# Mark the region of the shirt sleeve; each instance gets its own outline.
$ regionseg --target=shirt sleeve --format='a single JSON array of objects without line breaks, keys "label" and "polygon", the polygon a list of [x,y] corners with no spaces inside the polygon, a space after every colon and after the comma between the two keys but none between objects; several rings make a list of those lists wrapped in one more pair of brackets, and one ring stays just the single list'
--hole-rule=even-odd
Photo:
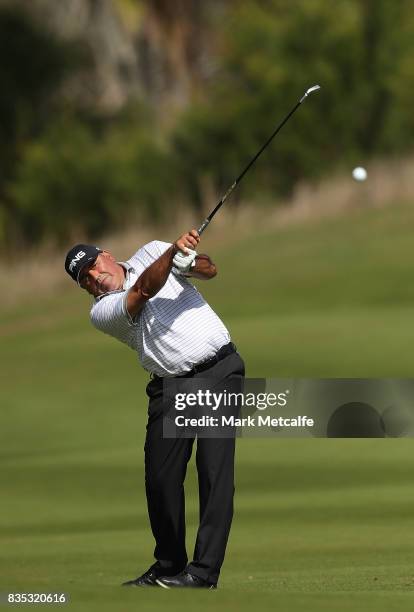
[{"label": "shirt sleeve", "polygon": [[94,304],[91,310],[90,316],[92,324],[99,330],[116,338],[124,342],[128,342],[128,338],[131,333],[131,328],[138,324],[138,317],[136,321],[131,318],[127,310],[126,305],[127,291],[123,291],[116,293],[107,295]]},{"label": "shirt sleeve", "polygon": [[140,269],[145,269],[148,267],[162,255],[163,255],[168,248],[171,247],[171,243],[168,243],[160,241],[153,241],[148,243],[139,249],[129,261],[130,264]]}]

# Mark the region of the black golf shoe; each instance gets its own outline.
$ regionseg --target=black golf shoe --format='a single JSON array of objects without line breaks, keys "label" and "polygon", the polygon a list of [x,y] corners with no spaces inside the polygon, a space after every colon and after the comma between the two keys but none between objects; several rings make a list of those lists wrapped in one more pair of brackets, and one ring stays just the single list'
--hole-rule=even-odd
[{"label": "black golf shoe", "polygon": [[161,567],[158,562],[150,567],[144,574],[140,576],[135,579],[124,582],[121,586],[144,587],[149,587],[147,586],[157,587],[159,586],[156,581],[156,579],[162,576],[171,575],[176,575],[176,569],[171,570],[170,572],[164,568]]},{"label": "black golf shoe", "polygon": [[216,589],[217,585],[208,582],[204,580],[185,571],[171,577],[163,576],[156,579],[156,583],[160,586],[167,589],[172,588],[195,588]]}]

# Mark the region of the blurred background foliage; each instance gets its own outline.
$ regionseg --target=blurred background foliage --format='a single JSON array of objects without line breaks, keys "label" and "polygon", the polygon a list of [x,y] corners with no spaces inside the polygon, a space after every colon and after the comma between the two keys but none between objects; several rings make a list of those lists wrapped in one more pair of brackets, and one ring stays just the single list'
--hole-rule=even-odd
[{"label": "blurred background foliage", "polygon": [[4,250],[47,242],[61,243],[76,238],[95,238],[134,220],[163,221],[178,203],[197,208],[200,213],[211,207],[284,115],[311,84],[320,83],[324,90],[301,110],[251,174],[236,198],[275,201],[290,194],[299,180],[314,180],[332,171],[377,156],[401,154],[413,149],[414,120],[410,95],[414,85],[414,16],[411,0],[336,0],[233,0],[123,1],[110,0],[14,1],[0,0],[0,248]]}]

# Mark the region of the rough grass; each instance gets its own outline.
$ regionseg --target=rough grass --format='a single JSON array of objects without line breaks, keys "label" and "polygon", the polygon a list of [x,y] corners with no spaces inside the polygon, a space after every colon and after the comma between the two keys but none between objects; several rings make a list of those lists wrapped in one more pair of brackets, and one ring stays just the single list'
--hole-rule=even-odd
[{"label": "rough grass", "polygon": [[[300,183],[289,200],[265,202],[246,202],[243,198],[243,187],[239,187],[240,204],[230,200],[220,211],[208,229],[206,247],[215,250],[223,244],[227,244],[226,255],[231,247],[242,239],[251,240],[253,228],[261,235],[267,231],[277,235],[280,228],[298,227],[301,233],[304,224],[313,224],[330,218],[335,219],[343,215],[368,209],[394,208],[396,202],[414,202],[414,157],[407,157],[403,159],[389,159],[372,161],[368,166],[368,180],[364,183],[356,183],[351,177],[351,168],[330,175],[318,183]],[[67,291],[71,280],[61,273],[66,252],[73,245],[73,241],[58,246],[44,245],[29,252],[20,249],[14,253],[3,253],[4,259],[0,264],[0,285],[7,288],[2,297],[2,305],[14,306],[26,298],[27,294],[35,292],[47,297],[58,291]],[[172,241],[192,226],[198,227],[202,219],[191,207],[185,204],[171,212],[164,225],[156,229],[128,219],[129,225],[118,233],[103,237],[99,242],[100,246],[112,252],[120,259],[126,259],[135,251],[136,246],[154,238],[154,233],[165,241]],[[206,203],[205,216],[209,213],[222,194],[209,194]],[[82,242],[85,238],[80,233],[75,240]]]}]

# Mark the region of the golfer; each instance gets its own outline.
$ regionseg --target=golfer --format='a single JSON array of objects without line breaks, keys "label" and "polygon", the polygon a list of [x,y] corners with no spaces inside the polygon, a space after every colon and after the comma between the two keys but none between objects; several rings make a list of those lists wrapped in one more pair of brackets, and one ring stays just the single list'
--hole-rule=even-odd
[{"label": "golfer", "polygon": [[192,562],[188,563],[185,541],[185,505],[183,484],[195,437],[163,438],[163,417],[165,406],[163,395],[163,379],[181,377],[213,378],[220,381],[243,381],[244,363],[231,342],[228,330],[190,281],[191,277],[208,280],[217,275],[216,267],[207,255],[198,255],[195,249],[201,239],[194,228],[171,244],[155,240],[143,246],[127,262],[117,262],[109,252],[90,245],[78,244],[68,252],[64,267],[74,281],[95,298],[90,313],[92,324],[99,330],[116,338],[136,351],[140,362],[151,376],[146,389],[149,400],[145,449],[145,484],[150,523],[156,544],[154,554],[156,562],[142,575],[123,584],[130,586],[150,586],[200,588],[216,588],[224,556],[233,514],[235,438],[198,438],[196,460],[199,484],[200,520]]}]

